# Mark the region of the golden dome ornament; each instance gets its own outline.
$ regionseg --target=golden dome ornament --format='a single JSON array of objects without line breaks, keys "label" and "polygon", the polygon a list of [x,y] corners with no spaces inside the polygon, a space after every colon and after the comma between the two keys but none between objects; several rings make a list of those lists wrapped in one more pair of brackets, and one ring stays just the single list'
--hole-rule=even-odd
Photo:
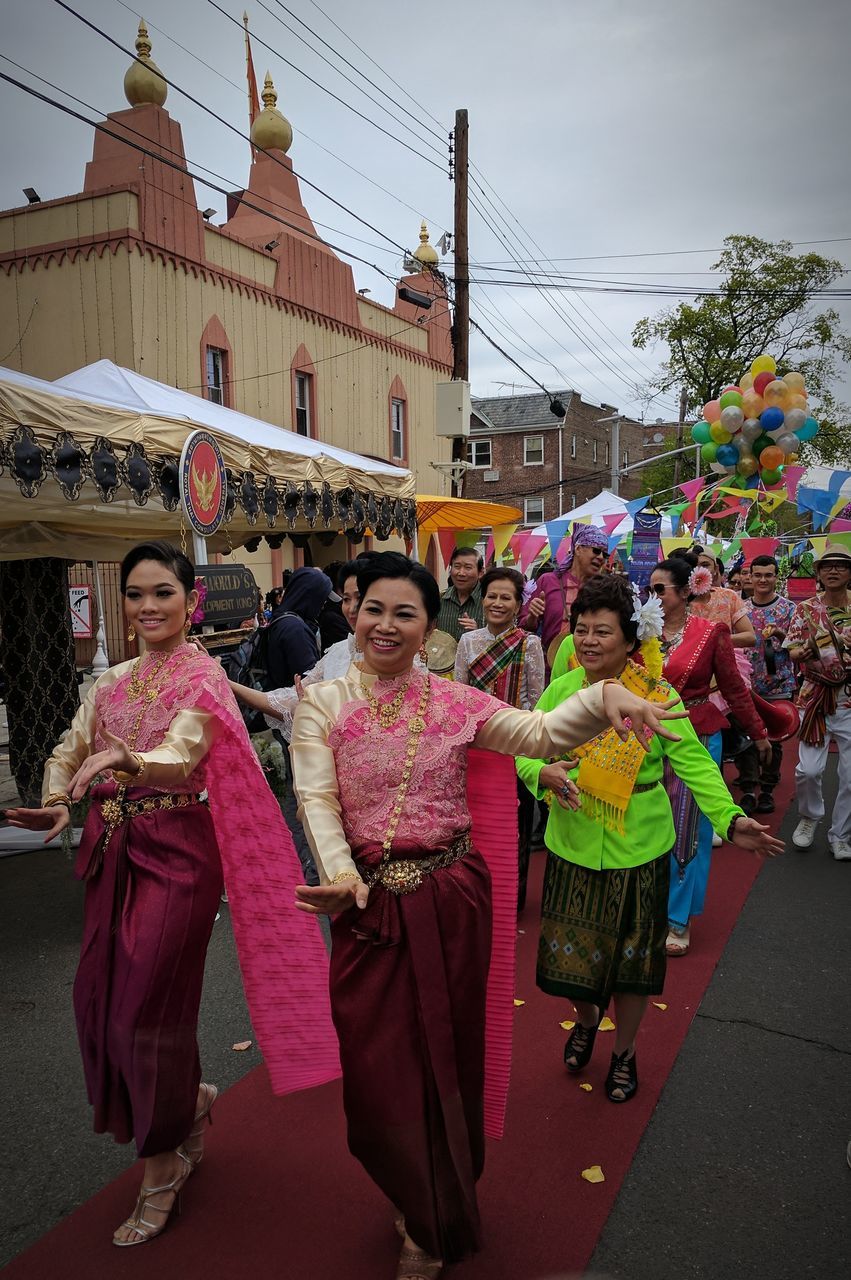
[{"label": "golden dome ornament", "polygon": [[424,269],[435,269],[439,264],[439,256],[437,250],[430,244],[427,224],[424,220],[421,224],[420,236],[420,243],[412,256],[420,265]]},{"label": "golden dome ornament", "polygon": [[267,70],[262,95],[264,108],[256,117],[251,127],[250,136],[253,145],[265,151],[274,150],[288,152],[293,140],[293,132],[291,124],[276,107],[278,96],[271,77],[271,73]]},{"label": "golden dome ornament", "polygon": [[133,107],[150,104],[162,107],[167,97],[168,87],[159,69],[150,57],[152,46],[144,19],[140,19],[137,37],[135,43],[138,59],[131,64],[124,77],[124,92],[128,101]]}]

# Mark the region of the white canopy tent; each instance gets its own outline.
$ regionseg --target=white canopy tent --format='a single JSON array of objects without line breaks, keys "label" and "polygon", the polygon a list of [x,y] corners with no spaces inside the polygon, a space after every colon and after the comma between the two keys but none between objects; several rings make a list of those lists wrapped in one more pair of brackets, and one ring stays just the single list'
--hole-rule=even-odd
[{"label": "white canopy tent", "polygon": [[103,360],[52,383],[0,368],[0,560],[53,556],[69,559],[118,559],[130,542],[157,536],[174,537],[182,524],[176,496],[177,464],[185,437],[203,427],[216,437],[228,469],[231,498],[226,530],[210,540],[212,550],[224,550],[262,534],[307,533],[312,529],[362,532],[367,525],[382,539],[398,528],[411,537],[416,527],[415,481],[411,471],[291,432],[154,381]]},{"label": "white canopy tent", "polygon": [[[561,521],[589,523],[597,527],[605,528],[604,517],[620,513],[623,517],[622,521],[612,529],[612,535],[624,535],[632,530],[634,522],[627,509],[626,500],[608,490],[603,490],[600,494],[570,511],[566,511],[553,519]],[[669,516],[663,515],[661,530],[661,537],[676,536]],[[537,526],[532,532],[534,536],[548,537],[547,525],[550,521]]]}]

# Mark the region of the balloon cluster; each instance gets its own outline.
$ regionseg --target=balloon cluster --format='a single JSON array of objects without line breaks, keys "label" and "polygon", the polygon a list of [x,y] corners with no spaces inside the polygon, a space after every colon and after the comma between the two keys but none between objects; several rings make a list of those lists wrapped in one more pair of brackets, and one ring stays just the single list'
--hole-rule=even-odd
[{"label": "balloon cluster", "polygon": [[765,353],[757,357],[738,385],[726,387],[719,398],[704,404],[703,419],[692,428],[692,438],[701,448],[702,459],[718,474],[735,474],[733,483],[741,487],[751,487],[760,483],[770,487],[780,481],[783,466],[796,460],[801,444],[814,438],[820,425],[809,413],[803,375],[793,371],[778,378],[776,361]]}]

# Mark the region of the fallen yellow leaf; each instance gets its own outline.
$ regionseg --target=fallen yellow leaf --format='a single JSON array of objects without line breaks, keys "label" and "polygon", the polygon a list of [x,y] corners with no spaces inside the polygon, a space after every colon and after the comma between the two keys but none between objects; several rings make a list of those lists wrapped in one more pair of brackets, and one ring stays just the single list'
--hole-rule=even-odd
[{"label": "fallen yellow leaf", "polygon": [[655,1007],[656,1007],[663,1011],[667,1010],[668,1006],[667,1003],[659,1002],[653,1002]]},{"label": "fallen yellow leaf", "polygon": [[573,1029],[576,1026],[575,1021],[569,1020],[564,1020],[559,1023],[561,1028],[568,1031]]},{"label": "fallen yellow leaf", "polygon": [[581,1090],[589,1092],[592,1091],[593,1087],[590,1083],[582,1083],[578,1086]]},{"label": "fallen yellow leaf", "polygon": [[614,1031],[616,1029],[615,1024],[608,1016],[604,1016],[599,1025],[599,1031],[606,1032]]},{"label": "fallen yellow leaf", "polygon": [[526,1003],[523,999],[514,998],[514,1007],[522,1007]]},{"label": "fallen yellow leaf", "polygon": [[252,1047],[252,1041],[248,1040],[235,1043],[231,1046],[234,1051],[246,1051]]},{"label": "fallen yellow leaf", "polygon": [[605,1181],[605,1176],[599,1165],[595,1165],[582,1171],[581,1177],[590,1183],[595,1184],[601,1183]]}]

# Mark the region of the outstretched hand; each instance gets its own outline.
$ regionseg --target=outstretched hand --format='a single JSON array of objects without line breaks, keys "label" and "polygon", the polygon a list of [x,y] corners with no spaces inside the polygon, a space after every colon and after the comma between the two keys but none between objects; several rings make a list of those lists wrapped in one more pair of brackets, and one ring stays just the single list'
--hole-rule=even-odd
[{"label": "outstretched hand", "polygon": [[109,745],[107,749],[89,756],[73,776],[68,785],[68,793],[72,800],[77,801],[83,798],[92,780],[99,774],[108,770],[133,773],[137,772],[137,763],[134,759],[127,744],[122,740],[114,736],[101,726],[100,734]]},{"label": "outstretched hand", "polygon": [[783,842],[770,835],[769,828],[752,818],[739,816],[736,820],[729,841],[739,847],[753,851],[764,857],[774,857],[783,852],[785,847]]},{"label": "outstretched hand", "polygon": [[67,805],[61,804],[43,808],[10,808],[5,810],[5,816],[11,826],[32,831],[47,830],[44,843],[48,843],[70,825],[70,813]]},{"label": "outstretched hand", "polygon": [[[632,693],[616,681],[606,682],[603,688],[603,700],[604,710],[618,736],[625,742],[631,730],[645,751],[649,750],[648,735],[657,734],[672,741],[680,741],[679,736],[669,731],[663,721],[687,717],[688,713],[677,696],[665,702],[651,703]],[[629,727],[623,722],[628,718],[631,722]]]},{"label": "outstretched hand", "polygon": [[364,881],[352,879],[336,884],[318,886],[296,885],[296,907],[300,911],[311,914],[337,915],[355,905],[362,910],[367,905],[369,890]]}]

